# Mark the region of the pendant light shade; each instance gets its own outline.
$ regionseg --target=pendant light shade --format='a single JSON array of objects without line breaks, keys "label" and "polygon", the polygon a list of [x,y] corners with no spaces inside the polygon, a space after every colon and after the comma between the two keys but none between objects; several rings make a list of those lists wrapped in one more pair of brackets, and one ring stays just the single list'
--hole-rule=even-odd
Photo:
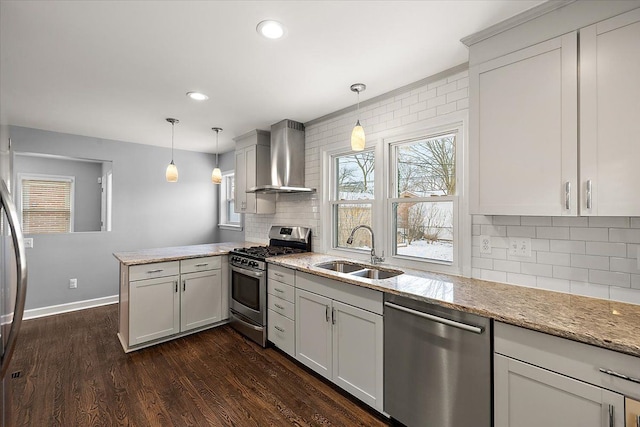
[{"label": "pendant light shade", "polygon": [[223,128],[215,127],[211,129],[216,132],[216,166],[213,170],[211,177],[212,183],[217,184],[221,184],[222,180],[222,176],[221,171],[218,166],[218,144],[219,132],[223,130],[221,129]]},{"label": "pendant light shade", "polygon": [[357,121],[352,131],[351,138],[351,147],[353,151],[360,151],[364,150],[365,146],[365,135],[364,130],[360,123],[359,118],[359,94],[366,89],[366,85],[361,83],[358,83],[351,85],[350,89],[358,94],[357,115]]},{"label": "pendant light shade", "polygon": [[174,125],[180,121],[174,118],[167,118],[166,121],[172,124],[172,150],[171,161],[166,170],[166,182],[178,182],[178,171],[173,159],[174,137]]}]

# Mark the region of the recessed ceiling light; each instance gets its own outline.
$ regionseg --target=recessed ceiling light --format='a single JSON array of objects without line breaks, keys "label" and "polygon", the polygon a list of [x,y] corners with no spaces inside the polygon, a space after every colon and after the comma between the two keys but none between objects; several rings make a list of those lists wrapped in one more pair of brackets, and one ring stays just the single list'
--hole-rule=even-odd
[{"label": "recessed ceiling light", "polygon": [[267,38],[272,39],[278,39],[284,36],[285,30],[284,26],[280,23],[276,21],[270,20],[266,20],[259,23],[256,29],[259,34]]},{"label": "recessed ceiling light", "polygon": [[205,94],[197,92],[188,92],[186,95],[190,98],[194,100],[201,101],[207,100],[209,97]]}]

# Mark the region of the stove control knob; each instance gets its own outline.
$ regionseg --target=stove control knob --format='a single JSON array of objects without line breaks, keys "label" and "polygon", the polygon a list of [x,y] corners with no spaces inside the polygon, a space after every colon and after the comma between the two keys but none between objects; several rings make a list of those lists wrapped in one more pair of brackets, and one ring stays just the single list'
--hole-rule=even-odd
[{"label": "stove control knob", "polygon": [[241,264],[247,264],[248,262],[248,260],[246,259],[242,259],[241,262]]},{"label": "stove control knob", "polygon": [[258,265],[258,263],[254,261],[250,261],[248,264],[249,267],[257,267]]}]

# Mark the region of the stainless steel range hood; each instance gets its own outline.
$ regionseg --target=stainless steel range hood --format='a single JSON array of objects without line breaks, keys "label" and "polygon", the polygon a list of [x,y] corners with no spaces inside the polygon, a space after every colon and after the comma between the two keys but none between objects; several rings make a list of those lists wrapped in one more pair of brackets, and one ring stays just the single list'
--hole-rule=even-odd
[{"label": "stainless steel range hood", "polygon": [[314,192],[315,189],[304,187],[305,163],[305,140],[304,124],[286,119],[271,126],[271,184],[258,186],[248,189],[247,192],[252,193],[289,193]]}]

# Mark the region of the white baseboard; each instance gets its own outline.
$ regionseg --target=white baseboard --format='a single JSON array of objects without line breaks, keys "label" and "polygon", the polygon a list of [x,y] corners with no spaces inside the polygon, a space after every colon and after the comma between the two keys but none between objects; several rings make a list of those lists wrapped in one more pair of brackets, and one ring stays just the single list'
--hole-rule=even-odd
[{"label": "white baseboard", "polygon": [[85,309],[111,304],[118,303],[118,295],[110,296],[75,302],[33,309],[25,310],[23,318],[25,320],[48,316]]}]

